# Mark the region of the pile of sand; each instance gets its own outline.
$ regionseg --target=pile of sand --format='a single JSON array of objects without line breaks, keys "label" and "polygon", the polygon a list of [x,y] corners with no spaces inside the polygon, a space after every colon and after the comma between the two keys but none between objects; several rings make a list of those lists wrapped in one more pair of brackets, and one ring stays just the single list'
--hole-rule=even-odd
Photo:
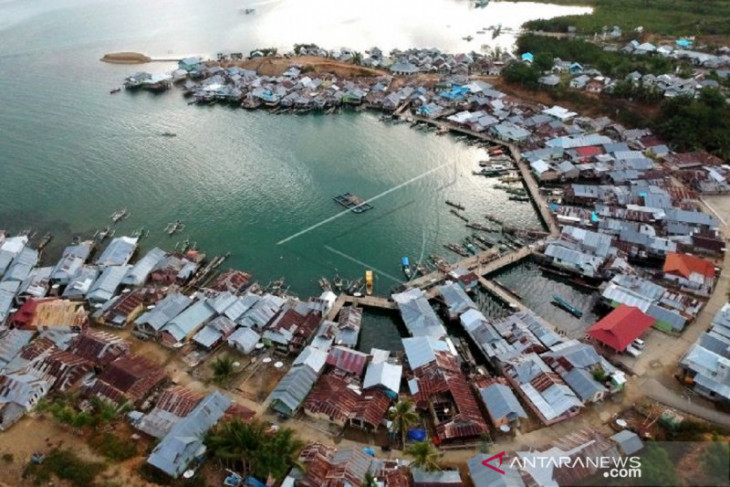
[{"label": "pile of sand", "polygon": [[151,58],[145,55],[140,53],[130,52],[120,52],[118,53],[113,53],[105,54],[101,60],[103,62],[119,64],[141,64],[146,63],[151,61]]}]

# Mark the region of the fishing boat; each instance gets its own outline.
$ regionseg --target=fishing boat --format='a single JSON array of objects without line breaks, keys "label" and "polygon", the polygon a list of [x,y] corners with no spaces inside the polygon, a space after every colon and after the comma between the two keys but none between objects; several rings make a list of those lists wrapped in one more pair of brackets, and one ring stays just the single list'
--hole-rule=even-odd
[{"label": "fishing boat", "polygon": [[111,216],[112,221],[115,223],[129,216],[129,214],[130,214],[126,208],[124,208],[114,212]]},{"label": "fishing boat", "polygon": [[99,241],[101,241],[105,239],[114,235],[114,230],[112,230],[108,225],[101,230],[97,232],[96,237],[97,237]]},{"label": "fishing boat", "polygon": [[476,0],[475,5],[478,8],[482,8],[486,7],[489,3],[489,0]]},{"label": "fishing boat", "polygon": [[38,244],[37,246],[37,250],[40,251],[42,250],[49,244],[53,237],[51,233],[46,233],[41,239]]},{"label": "fishing boat", "polygon": [[568,312],[574,316],[578,318],[582,317],[582,311],[569,303],[560,296],[555,294],[553,297],[552,304]]},{"label": "fishing boat", "polygon": [[515,195],[511,195],[507,198],[512,201],[525,202],[529,202],[530,200],[530,198],[526,196]]},{"label": "fishing boat", "polygon": [[185,226],[180,220],[176,220],[178,221],[172,222],[167,224],[165,231],[167,234],[171,236],[176,233],[180,232],[184,230]]},{"label": "fishing boat", "polygon": [[322,290],[325,291],[331,291],[332,287],[331,284],[327,278],[323,276],[319,279],[318,283]]},{"label": "fishing boat", "polygon": [[372,270],[366,270],[365,275],[366,294],[368,295],[372,295],[373,289],[373,274]]},{"label": "fishing boat", "polygon": [[341,291],[344,285],[345,284],[343,279],[338,275],[340,274],[336,274],[333,280],[334,287],[338,292]]},{"label": "fishing boat", "polygon": [[465,207],[459,203],[454,202],[449,200],[446,200],[446,204],[460,210],[465,210]]},{"label": "fishing boat", "polygon": [[109,93],[111,94],[115,94],[120,92],[121,90],[121,88],[117,87],[118,88],[111,89]]},{"label": "fishing boat", "polygon": [[500,181],[504,183],[508,183],[519,182],[521,181],[521,177],[516,173],[510,173],[501,177],[500,176]]},{"label": "fishing boat", "polygon": [[451,243],[449,243],[444,245],[444,247],[460,256],[464,257],[468,257],[469,253],[462,246]]},{"label": "fishing boat", "polygon": [[170,132],[162,132],[164,133],[159,134],[164,137],[176,137],[177,135],[176,133]]},{"label": "fishing boat", "polygon": [[413,272],[409,262],[409,258],[407,256],[403,256],[405,257],[402,257],[402,269],[406,278],[410,280],[413,276]]},{"label": "fishing boat", "polygon": [[428,267],[424,264],[418,264],[416,267],[416,271],[419,275],[424,276],[429,273],[429,271]]},{"label": "fishing boat", "polygon": [[467,237],[464,242],[464,246],[467,250],[467,251],[473,255],[476,255],[478,252],[478,250]]},{"label": "fishing boat", "polygon": [[474,39],[473,36],[469,35],[466,36],[462,38],[462,39],[468,42],[469,42]]}]

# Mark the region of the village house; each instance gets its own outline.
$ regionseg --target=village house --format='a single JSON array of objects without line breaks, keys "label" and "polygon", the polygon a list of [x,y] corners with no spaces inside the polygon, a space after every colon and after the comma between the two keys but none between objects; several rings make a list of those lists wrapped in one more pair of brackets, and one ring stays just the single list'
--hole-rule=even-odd
[{"label": "village house", "polygon": [[152,271],[166,256],[166,252],[156,247],[148,252],[132,266],[122,279],[119,284],[131,286],[141,286],[145,284]]},{"label": "village house", "polygon": [[51,273],[50,277],[52,284],[58,284],[63,286],[67,285],[80,268],[84,265],[91,252],[92,246],[92,242],[88,241],[79,244],[70,246],[65,248],[61,257]]},{"label": "village house", "polygon": [[81,303],[57,298],[28,299],[11,318],[12,325],[17,328],[36,331],[57,330],[72,332],[80,332],[88,323],[88,314]]},{"label": "village house", "polygon": [[663,268],[664,278],[670,281],[676,282],[681,287],[708,297],[714,286],[716,272],[716,268],[713,262],[688,254],[668,253]]},{"label": "village house", "polygon": [[183,312],[192,303],[192,299],[180,293],[172,292],[156,304],[153,308],[149,309],[141,315],[135,321],[135,331],[143,336],[149,336],[158,337],[163,327],[171,320]]},{"label": "village house", "polygon": [[730,404],[730,304],[725,304],[715,315],[708,331],[703,332],[681,360],[678,368],[677,377],[686,385],[702,396],[714,401]]},{"label": "village house", "polygon": [[294,361],[290,369],[273,390],[266,401],[272,410],[287,417],[291,417],[298,412],[302,404],[323,371],[326,363],[327,353],[310,346],[305,348]]},{"label": "village house", "polygon": [[0,431],[4,431],[14,424],[27,412],[31,411],[36,405],[50,390],[50,384],[45,380],[37,378],[35,375],[28,373],[15,373],[6,375],[0,375]]},{"label": "village house", "polygon": [[403,292],[392,295],[392,299],[396,302],[406,327],[411,335],[415,337],[424,336],[429,336],[438,339],[445,337],[447,333],[445,328],[429,303],[424,294],[420,289],[412,288]]},{"label": "village house", "polygon": [[114,334],[103,331],[91,329],[87,329],[74,340],[68,350],[69,352],[90,362],[96,367],[102,369],[117,359],[130,353],[130,344],[122,338]]},{"label": "village house", "polygon": [[163,382],[166,378],[165,370],[155,363],[141,356],[122,356],[109,364],[102,373],[91,380],[85,388],[86,395],[95,396],[116,403],[128,401],[133,404],[141,404],[151,391]]},{"label": "village house", "polygon": [[124,266],[128,264],[137,249],[138,239],[133,237],[117,237],[111,240],[100,256],[96,259],[95,264],[102,267],[111,266]]},{"label": "village house", "polygon": [[190,306],[178,315],[167,322],[160,330],[160,340],[163,345],[175,347],[180,346],[193,337],[203,326],[207,321],[214,317],[215,313],[214,309],[210,306],[206,300],[201,299]]},{"label": "village house", "polygon": [[121,329],[125,328],[136,320],[148,307],[153,306],[165,295],[158,288],[139,288],[121,294],[110,300],[99,309],[93,313],[92,317],[96,323],[103,325]]},{"label": "village house", "polygon": [[500,377],[496,379],[489,385],[478,390],[479,394],[486,409],[489,417],[494,427],[499,429],[505,426],[512,427],[518,424],[520,419],[525,419],[528,417],[511,388],[506,384],[506,380]]}]

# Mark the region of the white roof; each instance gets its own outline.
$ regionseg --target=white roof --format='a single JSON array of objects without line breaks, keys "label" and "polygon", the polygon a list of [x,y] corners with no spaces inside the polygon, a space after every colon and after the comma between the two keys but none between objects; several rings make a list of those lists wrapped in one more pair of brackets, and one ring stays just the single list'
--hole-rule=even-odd
[{"label": "white roof", "polygon": [[363,383],[363,389],[365,389],[379,385],[383,386],[397,394],[399,392],[402,373],[402,366],[393,364],[386,362],[380,362],[376,363],[370,363],[367,369]]}]

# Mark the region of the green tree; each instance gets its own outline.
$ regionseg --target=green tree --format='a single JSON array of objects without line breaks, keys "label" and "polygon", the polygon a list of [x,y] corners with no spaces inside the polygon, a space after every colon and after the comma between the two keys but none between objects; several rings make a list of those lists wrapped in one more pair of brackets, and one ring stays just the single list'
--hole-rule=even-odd
[{"label": "green tree", "polygon": [[533,61],[533,66],[540,70],[542,72],[551,71],[554,65],[554,61],[552,56],[548,53],[542,53],[542,52],[535,55]]},{"label": "green tree", "polygon": [[358,65],[358,66],[362,64],[363,58],[361,53],[357,51],[356,51],[354,52],[353,53],[353,64]]},{"label": "green tree", "polygon": [[212,362],[210,366],[213,372],[214,380],[225,387],[227,388],[234,373],[234,359],[228,355],[222,355]]},{"label": "green tree", "polygon": [[407,432],[411,427],[419,422],[420,418],[415,410],[413,402],[407,398],[400,398],[389,414],[389,418],[392,422],[392,431],[398,433],[401,438],[401,443],[403,447],[405,447],[406,441],[406,436]]},{"label": "green tree", "polygon": [[404,451],[414,458],[412,464],[413,466],[426,471],[431,472],[442,470],[439,461],[441,455],[432,443],[426,441],[413,444]]},{"label": "green tree", "polygon": [[535,67],[522,62],[512,62],[502,70],[501,75],[508,83],[520,84],[532,88],[538,87],[538,81],[541,75],[540,71]]},{"label": "green tree", "polygon": [[726,443],[714,441],[707,445],[705,453],[703,457],[703,465],[708,485],[720,485],[728,480],[728,465],[730,465],[730,452]]},{"label": "green tree", "polygon": [[677,485],[677,477],[675,467],[669,456],[668,452],[662,448],[650,443],[647,446],[646,450],[642,456],[641,462],[642,482],[646,485],[653,485],[662,486]]},{"label": "green tree", "polygon": [[204,440],[206,446],[213,456],[219,459],[224,466],[233,467],[245,473],[264,479],[270,475],[277,479],[283,478],[291,466],[296,465],[297,456],[303,445],[291,429],[281,428],[274,432],[269,431],[268,426],[258,421],[247,423],[237,418],[220,424],[215,428],[207,433]]}]

